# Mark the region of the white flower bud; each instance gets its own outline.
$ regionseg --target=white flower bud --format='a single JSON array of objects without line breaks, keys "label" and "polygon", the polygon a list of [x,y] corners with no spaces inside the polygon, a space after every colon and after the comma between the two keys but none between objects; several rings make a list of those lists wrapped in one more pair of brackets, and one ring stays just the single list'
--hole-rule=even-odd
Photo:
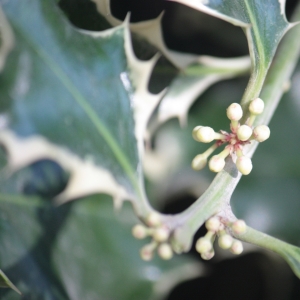
[{"label": "white flower bud", "polygon": [[207,162],[207,158],[206,155],[202,154],[200,154],[196,156],[193,160],[191,165],[194,170],[198,171],[202,169],[206,166]]},{"label": "white flower bud", "polygon": [[237,240],[235,240],[232,244],[232,245],[230,249],[230,251],[234,254],[238,255],[242,253],[243,251],[243,246],[241,242]]},{"label": "white flower bud", "polygon": [[201,258],[204,260],[209,260],[213,258],[215,254],[214,250],[210,251],[206,253],[202,253],[201,255]]},{"label": "white flower bud", "polygon": [[166,243],[164,243],[159,246],[157,252],[158,250],[158,254],[162,259],[167,260],[171,259],[173,257],[173,253],[172,249],[170,245]]},{"label": "white flower bud", "polygon": [[153,252],[155,248],[155,245],[153,243],[145,245],[142,249],[141,247],[140,254],[141,258],[146,261],[150,261],[153,257]]},{"label": "white flower bud", "polygon": [[145,226],[138,224],[136,225],[132,228],[132,235],[137,239],[144,239],[147,235],[148,237],[148,230]]},{"label": "white flower bud", "polygon": [[251,172],[252,168],[252,163],[251,159],[245,156],[242,156],[237,158],[236,163],[237,168],[243,175],[247,175]]},{"label": "white flower bud", "polygon": [[264,108],[264,103],[262,99],[258,98],[257,98],[252,101],[251,102],[249,106],[249,110],[252,114],[257,115],[261,114],[263,112]]},{"label": "white flower bud", "polygon": [[192,134],[192,135],[194,139],[195,140],[199,142],[198,138],[197,137],[197,131],[202,127],[204,126],[197,126],[193,129]]},{"label": "white flower bud", "polygon": [[260,125],[256,127],[255,126],[253,133],[255,140],[259,142],[262,142],[269,138],[270,134],[270,130],[268,126],[264,125]]},{"label": "white flower bud", "polygon": [[161,219],[159,214],[155,212],[151,212],[148,216],[146,221],[149,226],[152,227],[156,227],[160,225],[161,223]]},{"label": "white flower bud", "polygon": [[218,155],[216,155],[212,157],[209,162],[209,169],[214,172],[221,172],[219,171],[223,170],[224,166],[225,166],[225,162],[224,158],[223,158]]},{"label": "white flower bud", "polygon": [[215,232],[219,230],[221,224],[219,219],[217,217],[213,217],[209,219],[208,219],[205,224],[206,228],[210,231]]},{"label": "white flower bud", "polygon": [[201,142],[205,143],[209,143],[214,140],[215,136],[215,132],[211,127],[197,126],[193,131],[193,136],[195,140]]},{"label": "white flower bud", "polygon": [[250,127],[247,125],[242,125],[238,128],[237,133],[237,135],[239,139],[239,140],[243,141],[247,141],[252,135],[253,131],[252,131],[251,127]]},{"label": "white flower bud", "polygon": [[241,106],[237,103],[232,103],[227,109],[227,117],[232,121],[237,121],[241,119],[243,115],[243,112]]},{"label": "white flower bud", "polygon": [[155,241],[160,242],[165,242],[168,238],[169,236],[169,232],[167,228],[160,227],[160,228],[155,229],[153,233],[153,237]]},{"label": "white flower bud", "polygon": [[196,245],[195,247],[197,252],[201,254],[204,253],[209,252],[212,248],[213,247],[211,241],[209,239],[202,237],[197,240]]},{"label": "white flower bud", "polygon": [[224,249],[228,249],[232,246],[233,242],[233,238],[231,236],[227,234],[224,234],[220,236],[218,240],[218,245],[219,243],[220,248]]},{"label": "white flower bud", "polygon": [[236,220],[231,226],[232,229],[234,233],[239,234],[241,234],[245,232],[247,227],[246,223],[242,220]]}]

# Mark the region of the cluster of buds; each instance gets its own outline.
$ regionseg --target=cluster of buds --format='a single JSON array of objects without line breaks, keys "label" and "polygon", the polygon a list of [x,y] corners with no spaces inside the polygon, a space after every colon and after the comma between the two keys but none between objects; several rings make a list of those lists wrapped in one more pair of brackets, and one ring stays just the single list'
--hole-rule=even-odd
[{"label": "cluster of buds", "polygon": [[239,121],[243,115],[242,107],[236,103],[232,103],[227,109],[227,116],[231,122],[230,127],[231,133],[221,130],[220,133],[215,132],[211,127],[198,126],[193,129],[193,137],[197,142],[209,143],[216,139],[216,142],[207,150],[203,153],[196,156],[192,162],[192,168],[195,170],[201,170],[206,166],[208,158],[218,147],[224,144],[228,144],[220,154],[212,156],[209,162],[209,167],[212,172],[220,172],[225,167],[225,158],[230,154],[236,162],[237,169],[244,175],[248,175],[252,169],[252,160],[243,154],[243,149],[244,145],[249,144],[254,140],[260,142],[262,142],[269,138],[270,134],[270,130],[268,126],[264,125],[260,125],[253,128],[253,124],[256,116],[262,113],[264,109],[264,102],[259,98],[255,98],[249,105],[250,116],[245,124],[241,125]]},{"label": "cluster of buds", "polygon": [[149,214],[146,220],[148,227],[140,224],[135,225],[132,229],[132,233],[135,238],[139,239],[143,239],[147,237],[152,237],[152,241],[148,244],[141,248],[140,253],[141,258],[146,261],[150,261],[153,257],[155,251],[156,249],[158,254],[163,260],[168,260],[172,258],[173,254],[172,248],[168,241],[170,234],[170,230],[166,226],[162,224],[159,214],[153,212]]},{"label": "cluster of buds", "polygon": [[[208,231],[206,235],[197,240],[196,245],[196,249],[204,260],[210,260],[215,254],[213,246],[216,237],[218,237],[218,243],[220,248],[225,249],[229,249],[232,253],[237,255],[243,253],[243,246],[240,240],[235,239],[225,231],[225,226],[220,221],[218,217],[212,217],[206,221],[205,225]],[[237,234],[243,234],[246,230],[246,223],[242,220],[237,220],[231,224],[226,224],[233,232]]]}]

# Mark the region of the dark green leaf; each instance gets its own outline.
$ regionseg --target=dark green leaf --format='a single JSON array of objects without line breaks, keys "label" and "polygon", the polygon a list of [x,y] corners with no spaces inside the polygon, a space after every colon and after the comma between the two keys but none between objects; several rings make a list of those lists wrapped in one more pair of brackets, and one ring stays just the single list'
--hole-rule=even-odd
[{"label": "dark green leaf", "polygon": [[26,2],[16,0],[7,2],[2,6],[13,28],[16,38],[16,45],[7,62],[6,67],[1,77],[1,102],[0,106],[3,118],[7,121],[9,126],[18,136],[29,137],[33,135],[44,136],[52,143],[60,147],[66,148],[84,160],[110,171],[116,180],[126,188],[129,193],[138,193],[138,183],[140,179],[138,169],[139,160],[134,132],[133,113],[130,102],[130,80],[125,81],[129,86],[124,87],[121,74],[128,77],[128,65],[124,45],[124,37],[125,27],[119,27],[105,34],[95,37],[79,32],[68,23],[54,1],[39,1],[31,0]]},{"label": "dark green leaf", "polygon": [[[59,235],[54,247],[53,258],[54,265],[61,281],[65,286],[70,299],[85,299],[88,294],[92,295],[90,299],[97,299],[97,293],[101,293],[102,299],[144,299],[161,298],[171,286],[161,289],[164,285],[164,278],[175,282],[182,280],[181,276],[177,277],[178,272],[185,276],[186,271],[184,265],[190,261],[183,257],[177,257],[172,261],[163,261],[157,258],[150,262],[144,262],[139,257],[139,248],[144,245],[146,241],[137,241],[130,235],[130,229],[138,221],[128,206],[123,208],[121,213],[116,215],[113,210],[109,199],[102,199],[97,195],[86,200],[77,202],[73,205],[71,214]],[[190,265],[189,275],[195,274],[201,270],[194,268]],[[168,273],[168,279],[163,275]]]},{"label": "dark green leaf", "polygon": [[[17,193],[27,175],[28,170],[24,169],[9,179],[2,178],[1,182],[0,209],[0,226],[1,230],[0,243],[0,261],[6,273],[17,285],[24,295],[30,299],[134,299],[161,299],[173,285],[180,281],[200,274],[202,270],[196,263],[185,257],[176,257],[170,261],[163,261],[157,258],[151,262],[143,262],[139,255],[139,248],[144,245],[145,241],[138,241],[131,236],[131,227],[138,222],[129,204],[124,207],[121,213],[115,213],[111,199],[106,196],[97,195],[58,207],[53,206],[50,202],[34,196],[23,196]],[[0,291],[1,299],[10,299],[10,294]]]}]

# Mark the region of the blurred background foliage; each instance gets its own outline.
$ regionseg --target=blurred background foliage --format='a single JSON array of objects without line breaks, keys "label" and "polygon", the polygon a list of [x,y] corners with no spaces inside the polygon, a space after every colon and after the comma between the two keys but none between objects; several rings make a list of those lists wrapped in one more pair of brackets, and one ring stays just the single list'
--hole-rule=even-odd
[{"label": "blurred background foliage", "polygon": [[[130,237],[130,227],[137,222],[129,205],[124,206],[120,214],[115,214],[109,197],[98,195],[59,207],[54,207],[50,200],[63,189],[69,177],[56,163],[45,160],[36,163],[18,174],[18,180],[12,181],[21,185],[26,197],[31,201],[24,214],[15,207],[1,203],[1,230],[9,233],[1,235],[1,245],[7,245],[2,249],[10,249],[9,242],[17,253],[1,252],[1,267],[9,277],[24,293],[23,299],[73,299],[136,300],[153,299],[155,282],[163,281],[162,273],[166,276],[168,268],[175,268],[178,257],[170,264],[157,259],[150,263],[142,262],[138,256],[138,250],[142,244]],[[245,219],[249,225],[300,247],[300,161],[299,157],[300,139],[300,87],[300,63],[292,79],[291,88],[284,96],[270,124],[272,134],[270,139],[259,146],[253,158],[253,171],[247,177],[243,177],[233,195],[232,205],[237,217]],[[195,155],[204,151],[206,146],[195,142],[191,137],[191,130],[197,125],[208,125],[216,129],[230,129],[225,111],[229,104],[240,100],[249,78],[245,77],[221,82],[208,89],[191,108],[187,127],[181,128],[177,119],[170,120],[154,132],[152,143],[154,150],[170,158],[167,169],[162,177],[147,179],[147,190],[153,206],[166,213],[176,213],[188,207],[208,186],[214,175],[206,169],[198,173],[191,170],[190,163]],[[204,263],[193,249],[188,255],[199,269],[206,269],[205,275],[181,283],[171,290],[155,294],[162,299],[174,300],[185,299],[239,299],[278,300],[299,299],[300,291],[299,281],[279,257],[246,244],[246,253],[236,258],[221,251],[210,261]],[[248,54],[246,40],[241,29],[176,3],[160,0],[112,0],[111,7],[113,15],[122,20],[130,10],[132,22],[152,19],[165,11],[162,23],[165,42],[170,49],[186,52],[224,57],[234,57]],[[60,0],[59,5],[73,24],[77,27],[95,31],[109,28],[107,22],[96,12],[94,4],[88,0]],[[158,92],[167,86],[179,71],[161,56],[154,70],[149,86],[151,92]],[[149,59],[157,50],[133,34],[133,43],[137,56],[141,59]],[[19,237],[9,235],[10,227],[19,228],[26,226],[26,236]],[[1,299],[21,299],[12,291],[0,290]],[[5,178],[1,178],[2,191],[16,190]],[[287,15],[290,16],[297,1],[287,0]],[[1,154],[1,166],[5,166],[5,152]],[[201,228],[195,237],[202,236],[205,230]],[[22,257],[17,261],[9,261],[14,257]],[[12,225],[7,220],[11,218],[15,219]]]}]

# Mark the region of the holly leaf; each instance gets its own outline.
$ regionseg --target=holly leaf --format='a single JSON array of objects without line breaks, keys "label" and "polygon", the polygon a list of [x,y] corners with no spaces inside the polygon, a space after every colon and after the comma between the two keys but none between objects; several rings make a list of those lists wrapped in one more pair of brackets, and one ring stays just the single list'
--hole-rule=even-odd
[{"label": "holly leaf", "polygon": [[[190,0],[170,0],[183,4],[231,23],[234,25],[242,27],[245,32],[248,41],[249,49],[253,67],[256,70],[260,68],[268,68],[272,60],[278,45],[283,36],[293,25],[287,22],[285,14],[285,0],[265,0],[267,1],[253,0],[250,1],[246,0],[241,1],[237,0],[221,0],[223,1],[215,0],[204,1]],[[276,26],[270,26],[270,24],[276,24]]]},{"label": "holly leaf", "polygon": [[130,36],[126,24],[106,31],[95,33],[77,30],[68,23],[54,1],[32,1],[26,5],[21,1],[15,0],[4,4],[3,8],[12,26],[16,39],[16,46],[8,58],[6,67],[1,77],[1,111],[2,129],[0,133],[0,140],[8,153],[9,168],[14,171],[41,159],[50,159],[55,161],[71,174],[67,188],[56,198],[62,202],[89,194],[101,192],[112,195],[118,207],[124,199],[131,200],[140,214],[142,209],[150,210],[145,203],[142,174],[140,166],[140,159],[142,155],[144,134],[147,121],[162,95],[151,95],[146,88],[155,59],[144,62],[137,60],[131,48]]},{"label": "holly leaf", "polygon": [[[164,56],[178,68],[182,69],[188,66],[188,65],[196,62],[198,57],[197,55],[185,53],[182,53],[168,49],[165,43],[163,38],[163,34],[161,24],[163,13],[156,18],[151,20],[134,23],[130,23],[130,30],[135,33],[141,36],[151,44],[157,48]],[[91,0],[96,4],[97,10],[112,26],[119,26],[123,22],[112,15],[110,7],[110,0]]]},{"label": "holly leaf", "polygon": [[212,85],[218,81],[228,79],[248,72],[250,68],[250,61],[248,57],[244,57],[231,59],[223,59],[205,56],[200,56],[198,60],[199,62],[188,67],[173,80],[167,90],[167,91],[158,107],[158,122],[161,123],[165,122],[170,119],[176,117],[179,119],[181,126],[186,126],[189,109],[198,97]]},{"label": "holly leaf", "polygon": [[[134,239],[131,235],[131,228],[138,221],[129,204],[125,205],[120,213],[116,215],[110,197],[103,195],[95,195],[57,207],[48,196],[62,183],[62,169],[48,161],[40,161],[18,172],[8,179],[4,171],[0,173],[1,177],[0,208],[1,212],[0,219],[1,234],[0,241],[0,258],[2,266],[12,280],[16,283],[26,299],[80,299],[90,297],[109,299],[132,299],[133,295],[138,295],[142,299],[162,299],[174,285],[183,280],[201,275],[203,271],[203,267],[187,257],[176,257],[170,261],[166,261],[156,258],[150,262],[143,262],[139,256],[139,249],[144,242]],[[11,299],[11,292],[0,290],[1,299]],[[52,177],[53,181],[48,180]]]},{"label": "holly leaf", "polygon": [[[66,288],[70,299],[83,299],[88,291],[100,294],[105,299],[163,299],[174,285],[187,278],[192,278],[201,275],[203,271],[203,267],[187,257],[178,257],[173,261],[164,261],[157,257],[149,263],[141,260],[138,254],[138,250],[145,242],[135,240],[131,235],[130,230],[137,220],[129,206],[125,204],[120,215],[114,215],[110,201],[98,196],[94,196],[77,202],[73,205],[71,214],[60,233],[54,246],[53,263],[61,281]],[[70,256],[69,249],[73,249],[74,256]]]},{"label": "holly leaf", "polygon": [[[219,58],[180,52],[169,49],[166,45],[164,41],[162,29],[162,24],[163,12],[157,18],[150,20],[132,23],[129,24],[130,30],[141,37],[149,43],[154,46],[175,66],[180,70],[179,75],[174,78],[168,87],[166,92],[158,106],[157,123],[152,127],[157,127],[172,118],[178,118],[182,126],[187,124],[187,115],[190,108],[197,98],[212,85],[216,82],[243,74],[250,70],[250,62],[247,57],[231,59],[225,59]],[[91,0],[96,4],[97,10],[112,26],[119,26],[123,22],[112,15],[110,7],[110,0]]]}]

